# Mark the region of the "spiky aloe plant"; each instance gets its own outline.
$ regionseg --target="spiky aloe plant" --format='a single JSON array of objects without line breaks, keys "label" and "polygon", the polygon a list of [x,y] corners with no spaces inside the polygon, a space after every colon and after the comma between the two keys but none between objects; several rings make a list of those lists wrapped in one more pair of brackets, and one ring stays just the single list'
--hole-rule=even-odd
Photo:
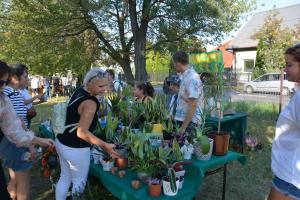
[{"label": "spiky aloe plant", "polygon": [[200,145],[201,150],[203,154],[207,154],[208,153],[210,149],[210,145],[209,138],[205,135],[203,135],[211,129],[208,127],[206,127],[202,126],[204,127],[199,127],[196,131],[196,138],[194,140],[194,144],[199,145]]}]

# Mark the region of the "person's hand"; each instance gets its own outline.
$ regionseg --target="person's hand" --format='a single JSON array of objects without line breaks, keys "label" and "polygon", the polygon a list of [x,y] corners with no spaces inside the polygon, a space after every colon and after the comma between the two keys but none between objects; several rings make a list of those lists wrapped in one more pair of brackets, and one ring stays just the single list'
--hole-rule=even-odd
[{"label": "person's hand", "polygon": [[43,98],[44,93],[39,93],[37,96],[37,98],[41,100],[42,96]]},{"label": "person's hand", "polygon": [[35,144],[45,147],[50,147],[54,145],[54,144],[53,140],[45,138],[35,137],[32,141],[33,144]]},{"label": "person's hand", "polygon": [[33,160],[34,160],[36,156],[36,152],[34,146],[35,145],[30,145],[29,150],[31,154],[30,159]]},{"label": "person's hand", "polygon": [[178,132],[180,134],[178,135],[182,135],[186,132],[186,128],[181,127]]},{"label": "person's hand", "polygon": [[105,143],[103,147],[104,150],[110,155],[115,158],[121,158],[121,155],[114,150],[115,147],[117,147],[113,144]]}]

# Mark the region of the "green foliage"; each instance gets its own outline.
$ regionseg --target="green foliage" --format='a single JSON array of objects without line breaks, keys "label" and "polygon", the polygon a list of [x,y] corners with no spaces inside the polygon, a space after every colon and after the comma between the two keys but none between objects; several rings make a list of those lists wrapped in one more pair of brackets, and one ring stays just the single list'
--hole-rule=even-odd
[{"label": "green foliage", "polygon": [[107,143],[108,141],[109,143],[113,142],[113,140],[115,136],[115,132],[117,128],[118,124],[118,118],[114,117],[113,117],[111,112],[109,112],[106,118],[106,124],[104,128],[101,127],[101,123],[99,121],[97,126],[96,135],[97,135],[101,137],[101,135],[104,135]]},{"label": "green foliage", "polygon": [[[146,61],[145,57],[147,49],[159,49],[160,46],[165,52],[168,48],[174,51],[182,46],[190,47],[193,43],[195,48],[204,46],[199,38],[209,36],[214,41],[219,41],[225,33],[232,30],[239,21],[242,13],[247,12],[252,5],[252,0],[222,1],[213,0],[209,1],[170,1],[166,0],[158,1],[149,0],[133,1],[117,1],[107,0],[103,1],[73,0],[48,1],[20,0],[10,0],[8,4],[8,9],[1,10],[0,19],[2,24],[0,38],[4,38],[0,43],[0,51],[8,62],[22,62],[29,65],[33,73],[51,73],[58,71],[64,72],[66,68],[82,73],[95,61],[100,57],[106,59],[110,57],[123,68],[126,78],[132,82],[133,76],[130,66],[130,59],[133,52],[136,69],[135,77],[142,77],[144,82],[146,78]],[[187,51],[192,52],[194,48]]]},{"label": "green foliage", "polygon": [[168,175],[169,179],[172,192],[176,192],[177,188],[176,181],[176,174],[174,169],[173,168],[169,168],[168,171]]},{"label": "green foliage", "polygon": [[211,132],[211,128],[210,127],[206,127],[202,126],[204,127],[197,128],[196,133],[196,137],[193,142],[196,143],[200,143],[198,144],[202,147],[201,148],[203,154],[207,154],[209,152],[210,148],[210,144],[209,139],[206,135],[210,130]]},{"label": "green foliage", "polygon": [[173,155],[175,161],[178,162],[183,160],[183,156],[180,148],[178,143],[176,139],[173,139],[172,147],[172,151]]},{"label": "green foliage", "polygon": [[253,36],[259,40],[257,51],[257,59],[253,73],[253,77],[255,78],[265,73],[270,72],[278,71],[285,66],[284,53],[285,49],[293,44],[294,42],[299,36],[294,34],[297,29],[294,31],[287,28],[282,28],[282,19],[277,12],[272,12],[265,20],[264,24],[262,25],[260,30]]},{"label": "green foliage", "polygon": [[164,119],[166,119],[166,112],[167,114],[166,108],[166,104],[165,95],[163,95],[157,94],[154,98],[154,99],[145,103],[145,115],[146,121],[150,122],[151,123],[163,123]]}]

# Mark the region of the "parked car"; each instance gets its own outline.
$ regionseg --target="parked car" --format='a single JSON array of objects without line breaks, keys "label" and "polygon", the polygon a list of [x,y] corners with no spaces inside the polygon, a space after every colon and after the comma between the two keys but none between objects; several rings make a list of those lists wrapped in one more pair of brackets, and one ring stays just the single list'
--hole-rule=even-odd
[{"label": "parked car", "polygon": [[[280,91],[280,73],[268,73],[259,77],[252,81],[248,82],[244,84],[244,92],[248,93],[259,92],[274,92],[279,93]],[[288,81],[285,73],[284,75],[283,85],[282,94],[285,95],[289,95],[294,90],[292,90],[295,86],[296,83]]]}]

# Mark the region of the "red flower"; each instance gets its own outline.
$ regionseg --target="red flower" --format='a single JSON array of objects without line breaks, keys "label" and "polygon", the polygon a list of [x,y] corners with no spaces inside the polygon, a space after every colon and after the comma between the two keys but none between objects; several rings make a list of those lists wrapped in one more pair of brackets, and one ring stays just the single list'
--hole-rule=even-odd
[{"label": "red flower", "polygon": [[47,164],[47,162],[45,158],[42,159],[42,164],[41,162],[42,166],[46,166]]},{"label": "red flower", "polygon": [[45,169],[44,174],[45,177],[49,177],[50,175],[50,171],[47,169]]}]

